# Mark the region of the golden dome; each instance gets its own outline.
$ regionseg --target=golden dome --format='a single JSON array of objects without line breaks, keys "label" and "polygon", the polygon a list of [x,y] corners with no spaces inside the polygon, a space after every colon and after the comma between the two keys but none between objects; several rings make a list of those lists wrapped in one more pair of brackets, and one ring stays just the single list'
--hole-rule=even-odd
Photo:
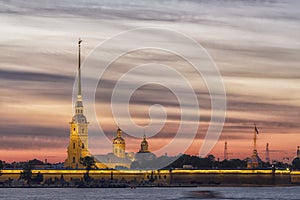
[{"label": "golden dome", "polygon": [[142,153],[144,153],[149,152],[148,147],[148,143],[146,139],[146,138],[145,134],[143,140],[141,143],[141,148],[139,152]]},{"label": "golden dome", "polygon": [[122,139],[122,130],[118,127],[117,133],[117,137],[113,139],[113,144],[125,144],[125,141],[123,137]]}]

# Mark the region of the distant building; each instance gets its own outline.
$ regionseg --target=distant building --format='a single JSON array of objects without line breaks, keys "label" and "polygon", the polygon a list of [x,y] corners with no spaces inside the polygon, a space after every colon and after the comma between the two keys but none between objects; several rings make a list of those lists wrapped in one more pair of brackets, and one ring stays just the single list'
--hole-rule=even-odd
[{"label": "distant building", "polygon": [[136,153],[135,159],[142,167],[145,162],[150,161],[156,159],[156,155],[150,152],[151,151],[147,148],[149,148],[148,141],[146,139],[145,133],[144,136],[140,146],[140,150]]},{"label": "distant building", "polygon": [[117,131],[116,136],[113,140],[113,146],[112,153],[110,153],[103,155],[97,155],[95,156],[98,161],[99,161],[108,168],[109,168],[121,169],[130,168],[131,164],[135,159],[135,154],[132,152],[126,152],[126,143],[125,139],[122,136],[122,130],[118,127]]},{"label": "distant building", "polygon": [[123,137],[122,139],[122,130],[118,127],[117,131],[117,135],[116,138],[113,139],[113,153],[116,157],[121,158],[125,158],[125,141]]},{"label": "distant building", "polygon": [[250,169],[261,168],[262,166],[262,161],[258,155],[258,154],[256,146],[257,135],[259,134],[258,130],[255,124],[254,130],[253,147],[253,152],[247,163],[247,168]]},{"label": "distant building", "polygon": [[[67,148],[68,156],[66,160],[65,159],[64,167],[67,168],[71,168],[75,169],[80,168],[84,168],[84,167],[80,162],[80,158],[83,158],[87,156],[91,156],[88,150],[88,124],[87,119],[84,114],[84,110],[82,98],[81,87],[81,67],[80,46],[81,40],[79,40],[78,43],[78,51],[79,49],[78,58],[78,71],[77,100],[75,106],[75,113],[70,123],[70,137],[68,149]],[[98,168],[99,167],[106,167],[100,164],[102,163],[97,163]]]},{"label": "distant building", "polygon": [[300,150],[298,145],[297,150],[297,157],[300,158]]},{"label": "distant building", "polygon": [[[81,39],[78,42],[78,77],[77,94],[77,98],[75,106],[75,112],[70,123],[70,127],[69,144],[67,150],[68,154],[67,158],[64,163],[64,167],[73,169],[84,168],[80,161],[82,157],[91,156],[88,149],[88,127],[89,123],[84,113],[84,109],[81,90],[81,44]],[[157,157],[148,150],[148,143],[146,139],[145,134],[141,143],[141,147],[138,153],[136,154],[132,152],[127,153],[125,149],[126,145],[125,139],[122,136],[122,130],[118,127],[116,136],[113,140],[113,152],[105,155],[96,155],[95,158],[97,168],[130,168],[132,162],[138,159],[139,162],[148,161]]]},{"label": "distant building", "polygon": [[269,143],[266,143],[266,162],[269,163],[270,163],[270,159],[269,148]]},{"label": "distant building", "polygon": [[224,150],[224,160],[228,160],[228,152],[227,141],[225,141]]},{"label": "distant building", "polygon": [[83,113],[83,105],[81,91],[81,72],[80,65],[81,67],[80,54],[80,46],[81,40],[79,40],[78,43],[79,52],[78,57],[79,55],[78,66],[78,84],[77,99],[75,107],[75,113],[70,123],[70,139],[68,149],[68,156],[65,162],[64,166],[68,168],[83,168],[83,167],[80,163],[80,158],[90,155],[88,151],[88,123],[86,118],[84,114]]},{"label": "distant building", "polygon": [[146,138],[145,134],[141,143],[141,147],[138,153],[149,153],[150,152],[148,148],[148,143],[146,139]]}]

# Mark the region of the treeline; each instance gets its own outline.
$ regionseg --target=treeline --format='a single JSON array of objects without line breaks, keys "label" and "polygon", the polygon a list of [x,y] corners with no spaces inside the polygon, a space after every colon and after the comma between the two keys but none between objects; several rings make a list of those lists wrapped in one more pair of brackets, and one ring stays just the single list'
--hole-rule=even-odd
[{"label": "treeline", "polygon": [[[247,167],[248,158],[242,160],[240,159],[221,160],[216,160],[213,155],[208,155],[207,157],[203,158],[196,156],[184,154],[176,157],[171,157],[163,156],[150,160],[136,161],[131,164],[131,169],[157,169],[164,165],[163,169],[180,169],[184,168],[189,169],[246,169]],[[262,162],[260,166],[261,169],[271,169],[273,165],[277,169],[287,169],[287,168],[291,169],[300,170],[300,158],[295,158],[292,164],[285,163],[277,161],[274,161],[271,163]]]},{"label": "treeline", "polygon": [[[137,161],[132,162],[130,169],[157,169],[163,167],[163,169],[189,168],[198,169],[243,169],[247,168],[247,162],[249,158],[243,159],[244,160],[239,159],[221,160],[216,160],[213,155],[208,155],[207,157],[203,158],[196,156],[184,154],[176,157],[163,156],[149,160]],[[291,164],[275,161],[271,163],[262,162],[262,168],[264,169],[271,168],[273,164],[277,169],[285,169],[287,168],[296,170],[300,170],[300,158],[296,157]],[[33,169],[35,165],[43,164],[42,162],[35,159],[28,162],[24,162],[20,164],[25,172],[30,170],[27,169],[29,168]],[[1,169],[13,167],[11,165],[0,160],[0,176],[1,174]],[[88,161],[85,162],[89,164],[84,165],[89,169],[93,167],[89,167],[92,162]]]},{"label": "treeline", "polygon": [[[203,158],[197,157],[199,156],[193,156],[184,154],[181,156],[175,161],[169,165],[168,164],[168,168],[182,168],[183,166],[187,166],[189,165],[196,169],[242,169],[247,168],[247,163],[249,158],[243,159],[244,160],[239,159],[221,160],[223,161],[216,160],[214,156],[212,155],[208,155],[207,157]],[[300,158],[295,158],[292,162],[292,164],[285,163],[277,161],[273,161],[272,163],[267,163],[262,161],[261,165],[263,170],[264,169],[270,168],[273,166],[276,168],[280,169],[284,169],[288,168],[291,169],[300,170]]]},{"label": "treeline", "polygon": [[185,166],[191,166],[196,169],[235,169],[246,168],[247,166],[247,160],[234,159],[230,160],[217,161],[213,155],[209,155],[205,158],[201,158],[197,156],[193,156],[185,154],[181,156],[175,161],[168,166],[170,168],[181,168]]}]

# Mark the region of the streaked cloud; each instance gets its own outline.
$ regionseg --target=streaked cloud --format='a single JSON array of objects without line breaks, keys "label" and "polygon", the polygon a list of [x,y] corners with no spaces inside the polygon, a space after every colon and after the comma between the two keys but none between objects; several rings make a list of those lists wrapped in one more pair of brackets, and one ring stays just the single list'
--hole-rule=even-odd
[{"label": "streaked cloud", "polygon": [[[34,149],[64,149],[68,140],[68,123],[72,115],[71,98],[74,78],[76,74],[77,58],[76,40],[79,36],[83,38],[83,58],[87,56],[99,43],[123,31],[138,27],[152,26],[170,28],[188,35],[205,47],[219,68],[224,81],[227,95],[227,118],[220,141],[212,153],[222,155],[223,141],[227,139],[232,152],[237,151],[235,155],[242,158],[246,157],[251,146],[252,126],[255,121],[261,130],[260,151],[263,152],[264,145],[267,141],[276,149],[291,152],[299,145],[297,140],[300,117],[298,113],[300,100],[299,68],[300,58],[300,17],[299,12],[300,2],[291,0],[257,1],[225,1],[217,0],[205,1],[181,0],[169,1],[165,0],[145,1],[116,1],[76,0],[71,2],[67,0],[53,1],[49,0],[37,1],[14,0],[4,1],[0,2],[0,93],[1,117],[0,150],[24,156],[20,149],[30,152],[28,159],[34,157]],[[116,125],[112,119],[109,107],[111,91],[119,76],[135,64],[146,63],[150,61],[170,65],[179,69],[190,79],[198,94],[202,115],[198,133],[190,150],[193,153],[198,151],[210,120],[210,100],[206,86],[202,79],[195,77],[192,69],[180,58],[166,52],[152,51],[139,51],[123,56],[114,63],[99,84],[96,96],[97,104],[95,108],[108,137],[114,137]],[[132,115],[138,124],[145,125],[149,122],[148,108],[154,103],[161,104],[167,108],[168,113],[167,126],[155,137],[150,138],[150,144],[155,150],[165,143],[156,146],[158,140],[167,142],[171,138],[178,127],[179,114],[177,98],[165,88],[157,85],[148,85],[136,91],[131,101]],[[137,151],[139,140],[126,136],[132,144],[128,144],[128,151]],[[56,161],[63,161],[65,154],[57,153],[58,157],[51,157]],[[275,156],[279,159],[284,156],[277,154]],[[140,79],[147,74],[139,74]],[[45,157],[50,153],[44,150]],[[109,51],[116,51],[115,47]],[[42,157],[41,153],[35,155]]]}]

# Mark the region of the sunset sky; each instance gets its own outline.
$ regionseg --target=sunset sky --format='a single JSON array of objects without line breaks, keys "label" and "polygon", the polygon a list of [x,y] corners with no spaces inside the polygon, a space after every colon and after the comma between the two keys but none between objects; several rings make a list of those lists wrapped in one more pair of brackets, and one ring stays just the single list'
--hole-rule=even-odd
[{"label": "sunset sky", "polygon": [[[265,161],[265,144],[269,143],[271,159],[290,162],[294,158],[297,147],[300,142],[300,0],[263,0],[259,1],[229,0],[196,1],[192,0],[115,1],[81,0],[0,0],[0,106],[0,160],[10,161],[23,161],[35,158],[52,162],[64,161],[67,156],[67,148],[69,140],[69,123],[73,114],[72,95],[77,67],[77,41],[80,36],[83,40],[82,45],[82,57],[83,61],[102,42],[122,32],[136,28],[149,27],[166,28],[182,33],[196,41],[204,47],[218,68],[224,83],[227,102],[226,120],[219,140],[211,152],[217,158],[223,159],[224,141],[228,143],[229,158],[245,158],[251,155],[254,122],[260,131],[257,143],[259,156]],[[115,61],[100,83],[96,94],[96,111],[99,122],[109,140],[114,137],[117,125],[112,118],[110,106],[111,90],[124,70],[139,64],[158,63],[181,69],[190,78],[194,89],[199,84],[197,92],[200,108],[202,113],[198,133],[186,153],[197,155],[210,122],[210,101],[207,89],[201,78],[195,80],[185,61],[169,52],[154,50],[142,50],[137,52],[131,52]],[[166,88],[159,85],[151,84],[134,92],[130,106],[130,111],[135,123],[144,126],[150,123],[148,109],[155,104],[162,104],[168,114],[165,127],[157,134],[148,139],[150,150],[158,150],[170,141],[178,128],[180,117],[176,97]],[[138,152],[141,139],[125,134],[127,151]],[[92,141],[91,148],[97,146],[95,152],[100,153],[111,151],[111,144],[103,144]],[[116,46],[106,53],[109,54],[123,47]],[[139,80],[144,75],[136,75],[132,80]],[[98,63],[100,67],[102,58],[100,54]],[[87,91],[83,91],[83,102],[85,97]],[[148,37],[144,34],[136,37]],[[167,77],[168,73],[160,75]],[[187,142],[184,136],[182,142]],[[189,52],[192,57],[194,52]],[[104,151],[98,152],[99,148]]]}]

